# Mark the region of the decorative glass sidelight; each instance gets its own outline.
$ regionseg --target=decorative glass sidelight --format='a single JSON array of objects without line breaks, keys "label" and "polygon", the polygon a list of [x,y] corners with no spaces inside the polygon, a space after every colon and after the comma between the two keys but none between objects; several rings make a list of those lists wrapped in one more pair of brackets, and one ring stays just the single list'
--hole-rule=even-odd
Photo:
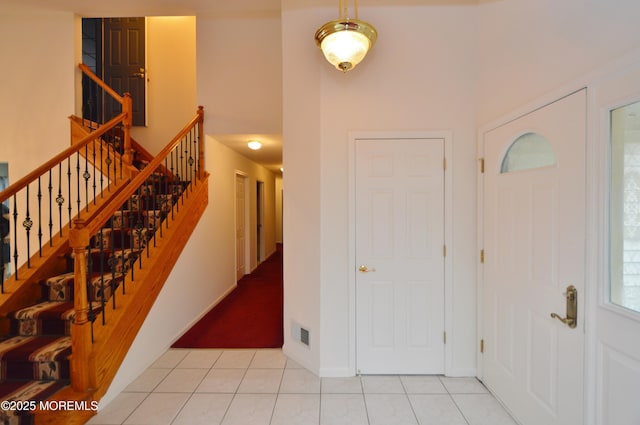
[{"label": "decorative glass sidelight", "polygon": [[610,269],[609,302],[640,313],[640,101],[611,110],[610,119],[611,153],[610,176]]},{"label": "decorative glass sidelight", "polygon": [[550,144],[545,137],[537,133],[529,132],[520,136],[512,143],[503,159],[501,167],[501,173],[506,173],[556,165],[556,156]]}]

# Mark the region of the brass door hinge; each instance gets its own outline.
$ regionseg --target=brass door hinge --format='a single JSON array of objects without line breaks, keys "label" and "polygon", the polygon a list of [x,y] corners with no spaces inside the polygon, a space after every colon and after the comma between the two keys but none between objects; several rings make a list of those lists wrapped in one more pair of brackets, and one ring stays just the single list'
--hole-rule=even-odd
[{"label": "brass door hinge", "polygon": [[447,340],[447,336],[446,332],[443,332],[443,343],[446,344]]},{"label": "brass door hinge", "polygon": [[480,353],[484,353],[484,339],[481,339],[480,342]]},{"label": "brass door hinge", "polygon": [[485,159],[483,158],[481,158],[479,159],[480,163],[480,172],[483,173],[485,172]]},{"label": "brass door hinge", "polygon": [[447,249],[446,245],[443,245],[443,256],[446,257],[447,253]]},{"label": "brass door hinge", "polygon": [[446,158],[443,158],[443,169],[446,170],[447,166],[447,162]]},{"label": "brass door hinge", "polygon": [[485,260],[485,253],[483,248],[480,252],[480,262],[483,264]]}]

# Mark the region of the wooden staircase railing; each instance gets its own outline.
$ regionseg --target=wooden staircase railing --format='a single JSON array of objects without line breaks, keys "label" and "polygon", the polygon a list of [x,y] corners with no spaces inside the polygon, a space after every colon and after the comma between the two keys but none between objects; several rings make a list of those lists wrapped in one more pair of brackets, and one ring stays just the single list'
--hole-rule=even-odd
[{"label": "wooden staircase railing", "polygon": [[[152,156],[130,139],[131,103],[128,95],[120,97],[105,85],[104,90],[121,103],[123,111],[85,136],[77,134],[72,137],[72,146],[54,157],[0,193],[0,203],[9,200],[12,214],[12,244],[16,269],[10,279],[0,281],[0,315],[31,298],[35,299],[37,282],[52,270],[59,269],[64,254],[72,249],[74,269],[74,303],[75,317],[71,332],[72,352],[70,359],[71,385],[53,396],[52,400],[99,400],[106,392],[145,318],[208,203],[208,175],[204,167],[203,107],[199,107],[195,116],[160,153],[139,170],[133,166],[134,151],[143,152],[146,157]],[[88,289],[90,279],[95,270],[89,255],[95,248],[95,240],[113,220],[114,215],[129,205],[135,197],[142,198],[148,180],[155,178],[181,187],[159,229],[130,267],[130,285],[125,289],[124,280],[117,305],[114,293],[108,306],[104,299],[96,301]],[[92,413],[87,411],[65,412],[39,411],[35,413],[36,424],[84,423]],[[38,253],[33,253],[30,246],[32,228],[38,229]],[[104,85],[86,66],[80,65],[83,73],[100,87]],[[103,309],[97,314],[92,310],[94,302],[102,302]],[[49,240],[43,237],[42,227],[49,228]],[[18,229],[19,222],[25,230],[20,241]],[[57,232],[53,232],[54,222],[59,222]],[[0,320],[0,332],[6,327]]]},{"label": "wooden staircase railing", "polygon": [[[202,125],[204,114],[201,106],[197,114],[155,158],[131,180],[127,187],[122,190],[90,221],[76,220],[70,233],[70,246],[73,250],[75,261],[75,272],[74,285],[76,318],[72,329],[73,345],[73,352],[71,363],[72,386],[75,391],[83,392],[95,387],[97,380],[92,374],[96,372],[89,367],[93,355],[92,351],[93,336],[92,323],[89,319],[89,305],[90,299],[87,293],[88,270],[87,272],[87,254],[90,248],[91,240],[123,206],[136,194],[140,193],[140,189],[157,170],[173,170],[173,180],[180,174],[180,182],[188,182],[181,196],[187,196],[205,179],[204,164],[203,131]],[[189,137],[194,130],[198,133],[195,137]],[[197,145],[197,149],[189,150],[193,144]],[[184,171],[191,175],[185,178]],[[184,152],[190,155],[185,159]],[[142,261],[142,257],[137,260]]]},{"label": "wooden staircase railing", "polygon": [[[88,402],[99,401],[110,385],[153,304],[208,204],[208,174],[204,169],[203,123],[204,113],[201,106],[194,117],[158,155],[154,158],[123,188],[87,220],[79,219],[74,221],[69,237],[69,245],[74,255],[74,298],[75,320],[71,328],[72,344],[72,354],[70,360],[71,385],[55,394],[50,400]],[[97,236],[108,226],[113,216],[131,202],[134,197],[140,196],[149,180],[155,176],[181,182],[184,187],[160,225],[157,239],[155,235],[131,267],[131,276],[125,290],[125,284],[120,285],[117,303],[113,294],[109,303],[103,303],[103,311],[96,316],[91,316],[91,303],[99,300],[93,299],[87,289],[92,266],[88,258]],[[35,424],[84,424],[95,412],[89,410],[70,411],[39,411],[35,413]]]}]

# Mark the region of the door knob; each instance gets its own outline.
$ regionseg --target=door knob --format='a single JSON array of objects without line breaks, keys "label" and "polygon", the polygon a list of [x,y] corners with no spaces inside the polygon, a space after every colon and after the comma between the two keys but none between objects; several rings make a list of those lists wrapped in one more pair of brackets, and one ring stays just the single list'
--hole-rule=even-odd
[{"label": "door knob", "polygon": [[571,328],[575,328],[577,325],[577,289],[572,285],[570,285],[564,294],[566,298],[566,317],[564,318],[556,313],[551,313],[551,318],[555,318],[559,320]]},{"label": "door knob", "polygon": [[359,272],[364,273],[370,272],[374,272],[376,271],[375,268],[369,268],[368,266],[364,265],[360,265],[358,269]]}]

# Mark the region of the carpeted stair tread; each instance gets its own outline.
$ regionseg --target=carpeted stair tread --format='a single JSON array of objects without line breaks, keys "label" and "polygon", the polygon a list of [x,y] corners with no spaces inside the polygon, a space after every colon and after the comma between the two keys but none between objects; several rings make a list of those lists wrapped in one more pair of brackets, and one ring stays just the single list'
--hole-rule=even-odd
[{"label": "carpeted stair tread", "polygon": [[57,301],[48,301],[27,307],[9,314],[11,326],[11,333],[14,335],[26,336],[49,335],[70,335],[70,324],[74,313],[73,302]]},{"label": "carpeted stair tread", "polygon": [[69,367],[68,358],[71,353],[71,337],[67,336],[16,336],[0,341],[0,358],[1,362],[0,379],[5,380],[64,380],[69,379]]},{"label": "carpeted stair tread", "polygon": [[[104,291],[105,299],[109,299],[113,291],[121,282],[123,278],[121,260],[124,252],[125,261],[131,262],[131,255],[135,255],[140,251],[128,250],[114,252],[113,254],[109,253],[110,264],[108,268],[103,268],[104,273],[96,272],[92,273],[91,284],[92,292],[90,295],[92,300],[99,299]],[[49,301],[73,301],[74,278],[75,278],[74,272],[67,273],[55,276],[45,279],[41,284],[45,287],[46,296]],[[112,273],[111,269],[115,269]]]},{"label": "carpeted stair tread", "polygon": [[[11,333],[13,335],[27,336],[48,335],[71,335],[71,326],[75,318],[75,313],[73,301],[46,301],[8,314],[10,319]],[[101,310],[101,304],[95,301],[91,303],[93,313],[97,315]]]},{"label": "carpeted stair tread", "polygon": [[[68,385],[68,381],[5,381],[0,383],[0,400],[7,401],[34,401],[39,402],[47,399],[64,387]],[[10,410],[0,410],[0,424],[14,424],[29,425],[34,424],[33,412],[28,409],[24,411]]]}]

